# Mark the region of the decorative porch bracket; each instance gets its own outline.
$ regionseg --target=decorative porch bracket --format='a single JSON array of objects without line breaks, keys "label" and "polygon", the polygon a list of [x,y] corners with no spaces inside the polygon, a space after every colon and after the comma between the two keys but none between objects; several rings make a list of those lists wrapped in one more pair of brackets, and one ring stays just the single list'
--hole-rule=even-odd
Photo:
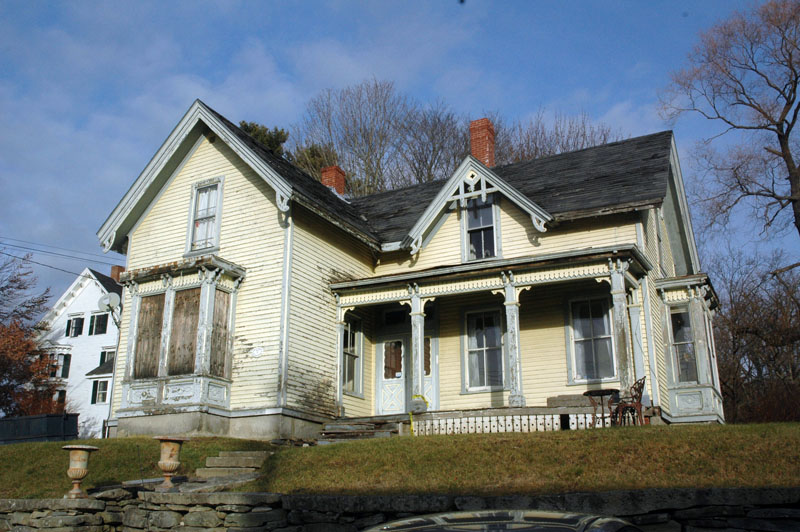
[{"label": "decorative porch bracket", "polygon": [[424,393],[424,379],[425,375],[424,360],[424,341],[425,337],[424,328],[424,305],[435,298],[421,298],[418,284],[408,285],[410,300],[406,303],[410,304],[411,310],[410,314],[412,329],[412,374],[413,378],[412,391],[412,398],[410,402],[410,408],[413,413],[421,413],[427,411],[428,401]]},{"label": "decorative porch bracket", "polygon": [[617,259],[616,263],[609,259],[610,281],[613,306],[614,337],[617,354],[617,361],[621,390],[627,390],[633,383],[631,372],[629,356],[631,352],[630,339],[630,323],[628,319],[627,299],[625,282],[626,278],[625,274],[630,266],[630,262]]},{"label": "decorative porch bracket", "polygon": [[515,283],[514,274],[510,271],[501,273],[504,289],[491,291],[495,294],[503,295],[505,299],[504,303],[506,314],[507,332],[510,370],[510,384],[511,392],[509,398],[509,407],[526,407],[522,384],[522,373],[519,336],[520,325],[519,314],[519,297],[522,291],[532,288],[529,286],[519,286]]}]

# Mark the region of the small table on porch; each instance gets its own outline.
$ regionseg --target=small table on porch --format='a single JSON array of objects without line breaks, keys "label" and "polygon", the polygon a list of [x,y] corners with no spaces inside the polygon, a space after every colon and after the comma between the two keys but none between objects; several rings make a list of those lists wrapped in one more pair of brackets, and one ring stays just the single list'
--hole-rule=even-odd
[{"label": "small table on porch", "polygon": [[[620,391],[617,389],[610,388],[608,389],[603,389],[589,390],[583,393],[584,396],[588,397],[593,407],[594,414],[592,420],[592,428],[594,428],[596,424],[596,419],[598,404],[598,397],[599,399],[599,405],[601,409],[601,418],[603,427],[606,427],[605,414],[605,410],[606,402],[603,397],[609,396],[609,403],[610,401],[612,396],[617,395]],[[608,409],[610,414],[611,412],[610,403]]]}]

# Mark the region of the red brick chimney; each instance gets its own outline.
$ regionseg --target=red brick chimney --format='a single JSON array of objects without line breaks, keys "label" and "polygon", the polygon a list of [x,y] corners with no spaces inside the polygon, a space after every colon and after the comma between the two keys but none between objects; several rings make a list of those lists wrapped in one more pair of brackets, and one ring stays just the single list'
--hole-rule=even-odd
[{"label": "red brick chimney", "polygon": [[110,277],[119,284],[120,279],[120,275],[125,271],[125,267],[123,266],[113,265],[111,269]]},{"label": "red brick chimney", "polygon": [[345,189],[345,172],[338,166],[331,166],[322,168],[321,173],[321,180],[322,184],[335,190],[340,195],[344,195]]},{"label": "red brick chimney", "polygon": [[492,168],[495,164],[495,133],[493,125],[488,118],[482,118],[470,122],[470,134],[471,154],[488,167]]}]

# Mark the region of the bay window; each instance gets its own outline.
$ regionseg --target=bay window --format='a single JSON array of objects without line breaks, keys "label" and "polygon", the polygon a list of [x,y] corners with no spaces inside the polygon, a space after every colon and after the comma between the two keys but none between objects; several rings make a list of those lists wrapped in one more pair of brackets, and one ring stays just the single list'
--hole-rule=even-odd
[{"label": "bay window", "polygon": [[697,363],[694,338],[690,318],[690,312],[688,307],[671,307],[670,312],[671,340],[671,349],[677,370],[677,381],[680,383],[691,383],[698,382]]}]

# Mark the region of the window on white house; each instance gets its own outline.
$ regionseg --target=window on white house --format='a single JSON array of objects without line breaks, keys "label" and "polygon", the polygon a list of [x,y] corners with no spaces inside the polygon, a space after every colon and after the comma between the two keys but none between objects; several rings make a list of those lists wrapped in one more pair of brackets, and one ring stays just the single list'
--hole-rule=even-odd
[{"label": "window on white house", "polygon": [[197,188],[195,194],[194,208],[192,228],[191,251],[213,248],[217,245],[216,239],[217,235],[218,188],[219,184],[215,183],[210,185]]},{"label": "window on white house", "polygon": [[574,364],[574,380],[584,381],[611,378],[615,377],[615,367],[612,344],[612,335],[608,301],[604,298],[575,301],[571,303],[571,322]]},{"label": "window on white house", "polygon": [[91,400],[91,404],[102,404],[107,402],[108,396],[108,381],[102,380],[104,381],[93,381],[92,390]]},{"label": "window on white house", "polygon": [[66,400],[66,391],[64,390],[57,390],[55,399],[58,404],[63,405],[65,404]]},{"label": "window on white house", "polygon": [[62,378],[68,378],[69,376],[71,361],[71,354],[63,354],[62,357],[62,362],[60,376]]},{"label": "window on white house", "polygon": [[502,388],[504,383],[503,374],[502,335],[501,314],[495,310],[487,312],[472,312],[466,314],[467,330],[467,342],[466,365],[468,390]]},{"label": "window on white house", "polygon": [[670,309],[671,321],[672,351],[676,362],[678,382],[698,382],[696,354],[694,338],[691,326],[689,309],[686,307],[674,307]]},{"label": "window on white house", "polygon": [[84,319],[83,317],[75,317],[68,319],[66,329],[66,337],[76,337],[82,334],[83,331]]},{"label": "window on white house", "polygon": [[111,350],[107,351],[101,351],[100,357],[100,361],[99,365],[103,365],[106,362],[115,358],[115,351]]},{"label": "window on white house", "polygon": [[485,202],[479,197],[468,200],[466,212],[466,243],[468,251],[467,256],[469,261],[495,257],[496,251],[494,209],[492,196],[488,196]]},{"label": "window on white house", "polygon": [[343,351],[343,391],[358,394],[362,393],[361,377],[362,369],[361,336],[361,324],[360,320],[348,317],[344,325],[343,344],[342,353]]},{"label": "window on white house", "polygon": [[90,321],[89,326],[88,335],[98,335],[107,333],[108,317],[108,313],[103,314],[95,314],[90,317]]}]

